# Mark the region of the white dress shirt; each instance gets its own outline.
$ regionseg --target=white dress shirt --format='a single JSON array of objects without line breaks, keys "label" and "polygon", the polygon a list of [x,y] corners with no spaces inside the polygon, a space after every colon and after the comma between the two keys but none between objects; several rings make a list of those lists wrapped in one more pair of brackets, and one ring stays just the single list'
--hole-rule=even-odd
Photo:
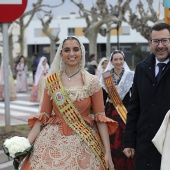
[{"label": "white dress shirt", "polygon": [[[159,63],[163,63],[167,64],[168,63],[170,59],[169,58],[163,62],[159,62],[156,57],[155,71],[155,77],[156,77],[159,71],[159,68],[157,64]],[[164,68],[163,67],[163,69],[164,69]]]}]

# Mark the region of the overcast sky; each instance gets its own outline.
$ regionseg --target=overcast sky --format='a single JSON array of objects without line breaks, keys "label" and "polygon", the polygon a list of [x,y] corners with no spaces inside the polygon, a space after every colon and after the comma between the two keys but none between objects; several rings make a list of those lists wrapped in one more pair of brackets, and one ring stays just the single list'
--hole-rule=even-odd
[{"label": "overcast sky", "polygon": [[[71,2],[69,1],[71,0],[65,0],[65,3],[62,5],[54,9],[53,12],[56,15],[68,15],[72,12],[78,13],[78,9],[76,5],[75,5]],[[96,0],[76,0],[76,2],[78,2],[82,1],[82,2],[84,5],[86,9],[91,9],[89,8],[96,4]],[[54,5],[59,4],[60,1],[61,3],[61,0],[44,0],[43,3],[46,4]],[[32,9],[32,4],[33,2],[37,2],[37,0],[28,0],[27,8],[26,10],[30,9],[31,7]],[[156,11],[158,11],[158,6],[159,0],[154,0],[154,1],[153,5]],[[115,5],[116,0],[105,0],[109,3]],[[130,5],[135,9],[136,4],[134,3],[139,0],[133,0],[133,3]],[[144,8],[147,3],[146,4],[146,0],[142,0],[144,3]],[[161,2],[161,10],[162,12],[160,13],[163,13],[163,7]],[[163,0],[161,0],[162,3]]]}]

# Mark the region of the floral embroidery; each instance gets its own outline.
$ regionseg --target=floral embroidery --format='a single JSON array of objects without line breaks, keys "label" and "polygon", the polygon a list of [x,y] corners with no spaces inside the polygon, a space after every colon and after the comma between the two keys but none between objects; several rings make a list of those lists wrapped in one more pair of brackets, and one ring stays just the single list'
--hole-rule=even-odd
[{"label": "floral embroidery", "polygon": [[31,168],[35,170],[57,170],[55,169],[64,170],[68,169],[73,170],[92,170],[101,169],[100,164],[97,158],[84,142],[81,141],[79,137],[75,134],[69,136],[61,135],[58,125],[48,125],[43,128],[43,129],[36,140],[37,140],[34,145],[34,150],[31,154],[30,160]]}]

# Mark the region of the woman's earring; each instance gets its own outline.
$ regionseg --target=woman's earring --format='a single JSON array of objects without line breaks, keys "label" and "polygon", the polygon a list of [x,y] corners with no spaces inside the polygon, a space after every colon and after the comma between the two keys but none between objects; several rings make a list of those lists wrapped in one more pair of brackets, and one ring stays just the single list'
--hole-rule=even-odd
[{"label": "woman's earring", "polygon": [[60,71],[64,70],[65,68],[65,64],[62,59],[60,62]]},{"label": "woman's earring", "polygon": [[83,62],[81,57],[81,61],[79,63],[79,68],[82,69]]},{"label": "woman's earring", "polygon": [[79,67],[81,70],[82,66],[82,59],[79,64]]}]

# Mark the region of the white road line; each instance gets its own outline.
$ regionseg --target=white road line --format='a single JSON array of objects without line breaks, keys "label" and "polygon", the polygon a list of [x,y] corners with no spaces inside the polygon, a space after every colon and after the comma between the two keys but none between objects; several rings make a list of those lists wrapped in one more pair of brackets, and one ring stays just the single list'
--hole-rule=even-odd
[{"label": "white road line", "polygon": [[[20,106],[12,104],[10,104],[10,109],[17,109],[21,111],[21,109],[24,113],[24,111],[27,112],[29,111],[31,113],[36,112],[34,113],[38,113],[38,106],[37,108],[33,108],[25,106]],[[0,103],[0,107],[3,107],[4,109],[5,104],[4,103]]]},{"label": "white road line", "polygon": [[17,93],[17,97],[27,97],[31,95],[29,94],[21,93]]},{"label": "white road line", "polygon": [[18,100],[13,100],[15,101],[10,101],[10,103],[15,104],[19,104],[33,106],[39,106],[39,103],[35,102],[26,101]]},{"label": "white road line", "polygon": [[[30,116],[30,117],[34,115],[30,114],[29,114],[22,112],[24,113],[22,113],[18,111],[11,110],[10,113],[10,115],[18,117],[16,116]],[[5,110],[0,108],[0,114],[5,114]]]}]

